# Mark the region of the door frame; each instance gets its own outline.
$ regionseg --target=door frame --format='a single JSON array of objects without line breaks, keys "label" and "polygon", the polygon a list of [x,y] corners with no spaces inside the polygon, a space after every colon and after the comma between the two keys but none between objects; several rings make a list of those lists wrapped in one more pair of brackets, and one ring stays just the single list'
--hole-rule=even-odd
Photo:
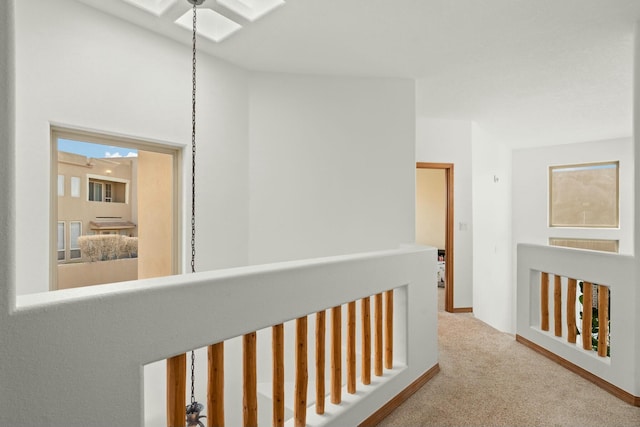
[{"label": "door frame", "polygon": [[446,194],[445,245],[445,312],[455,313],[454,304],[454,164],[450,163],[442,163],[416,162],[416,169],[435,169],[444,170],[445,174],[446,190]]}]

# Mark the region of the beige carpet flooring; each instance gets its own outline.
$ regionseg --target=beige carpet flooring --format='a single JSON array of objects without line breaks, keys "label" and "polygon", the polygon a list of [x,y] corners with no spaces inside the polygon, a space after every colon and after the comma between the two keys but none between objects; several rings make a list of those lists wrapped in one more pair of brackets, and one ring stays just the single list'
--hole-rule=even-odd
[{"label": "beige carpet flooring", "polygon": [[381,427],[402,426],[551,426],[640,426],[640,408],[629,405],[584,379],[515,341],[514,336],[499,332],[468,314],[452,314],[440,311],[438,315],[439,357],[440,372],[429,382],[380,423]]}]

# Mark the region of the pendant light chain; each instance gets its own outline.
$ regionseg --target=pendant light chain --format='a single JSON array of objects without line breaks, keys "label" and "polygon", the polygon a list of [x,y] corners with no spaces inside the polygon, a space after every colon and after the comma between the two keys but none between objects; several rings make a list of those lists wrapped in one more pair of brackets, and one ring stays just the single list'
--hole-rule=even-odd
[{"label": "pendant light chain", "polygon": [[[195,173],[196,151],[196,33],[197,7],[194,1],[193,7],[192,62],[192,202],[191,225],[191,271],[195,274],[195,255],[196,251],[195,246]],[[192,407],[196,403],[195,396],[195,351],[192,349],[191,356],[191,403]]]},{"label": "pendant light chain", "polygon": [[[196,205],[195,184],[196,152],[196,37],[197,5],[203,4],[204,0],[188,0],[193,6],[192,60],[192,195],[191,230],[191,271],[195,274],[195,257],[196,253],[195,242],[196,227],[195,226],[195,210]],[[186,408],[186,422],[187,426],[204,426],[200,420],[206,417],[199,414],[205,407],[196,401],[195,396],[195,351],[191,350],[191,399],[190,404]]]},{"label": "pendant light chain", "polygon": [[195,271],[195,193],[195,174],[196,152],[196,24],[197,18],[196,5],[194,2],[193,7],[193,16],[192,55],[192,203],[191,226],[191,268],[193,274]]}]

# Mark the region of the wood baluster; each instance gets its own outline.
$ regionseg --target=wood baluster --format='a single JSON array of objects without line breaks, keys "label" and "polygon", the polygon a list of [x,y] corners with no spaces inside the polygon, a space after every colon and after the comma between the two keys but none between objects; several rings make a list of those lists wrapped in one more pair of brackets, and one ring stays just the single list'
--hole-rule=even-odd
[{"label": "wood baluster", "polygon": [[544,331],[549,331],[549,306],[548,302],[549,290],[549,275],[545,272],[541,272],[541,292],[540,296],[541,318],[541,329]]},{"label": "wood baluster", "polygon": [[576,303],[577,281],[576,279],[569,278],[568,281],[567,304],[567,319],[568,335],[567,339],[569,343],[575,344],[577,336],[576,331]]},{"label": "wood baluster", "polygon": [[341,357],[341,313],[342,307],[338,306],[331,309],[332,320],[331,341],[331,402],[335,404],[341,403],[342,374]]},{"label": "wood baluster", "polygon": [[294,427],[304,427],[306,423],[307,395],[308,376],[307,334],[307,316],[296,319],[296,345],[295,356],[296,364],[294,397],[295,395],[294,412]]},{"label": "wood baluster", "polygon": [[607,355],[609,320],[609,290],[607,286],[598,285],[598,323],[599,327],[598,334],[598,355],[601,357],[606,357]]},{"label": "wood baluster", "polygon": [[356,301],[347,304],[347,352],[346,356],[347,370],[347,392],[354,395],[356,391]]},{"label": "wood baluster", "polygon": [[272,421],[273,427],[283,427],[285,422],[285,395],[284,391],[285,387],[284,364],[284,324],[279,324],[272,327],[272,358],[273,380],[272,384],[273,400],[273,414]]},{"label": "wood baluster", "polygon": [[257,427],[257,378],[256,365],[257,361],[256,354],[256,331],[243,336],[243,413],[244,427]]},{"label": "wood baluster", "polygon": [[554,332],[555,336],[560,337],[562,336],[562,309],[561,276],[557,275],[554,275]]},{"label": "wood baluster", "polygon": [[224,427],[225,423],[224,418],[224,342],[208,346],[208,373],[206,418],[208,427]]},{"label": "wood baluster", "polygon": [[592,315],[593,297],[592,292],[593,290],[592,283],[584,281],[583,284],[583,305],[582,328],[582,337],[583,349],[588,350],[592,350]]},{"label": "wood baluster", "polygon": [[167,427],[185,427],[186,421],[186,389],[187,367],[187,354],[182,354],[166,360],[167,374],[166,373],[167,387]]},{"label": "wood baluster", "polygon": [[361,380],[363,384],[368,385],[371,381],[371,332],[370,309],[370,298],[366,297],[361,300],[361,310],[362,332],[362,367]]},{"label": "wood baluster", "polygon": [[375,315],[374,324],[374,372],[376,376],[383,376],[383,302],[383,297],[381,293],[374,296],[374,317]]},{"label": "wood baluster", "polygon": [[385,358],[385,369],[393,369],[393,296],[394,290],[390,290],[385,292],[385,320],[384,324]]},{"label": "wood baluster", "polygon": [[316,367],[316,414],[324,414],[325,400],[325,357],[326,313],[323,309],[323,311],[316,313],[316,343],[315,347]]}]

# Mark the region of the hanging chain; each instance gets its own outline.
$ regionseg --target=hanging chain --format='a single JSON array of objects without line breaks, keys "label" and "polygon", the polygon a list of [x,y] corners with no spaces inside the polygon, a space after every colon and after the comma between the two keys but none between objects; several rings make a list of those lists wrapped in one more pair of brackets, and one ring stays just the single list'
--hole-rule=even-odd
[{"label": "hanging chain", "polygon": [[191,268],[193,274],[195,271],[195,200],[195,174],[196,152],[196,23],[197,19],[196,4],[195,2],[193,5],[193,15],[192,54],[192,202],[191,225]]},{"label": "hanging chain", "polygon": [[[196,251],[195,246],[195,172],[196,150],[196,31],[197,9],[195,1],[193,4],[193,20],[192,49],[192,202],[191,225],[191,267],[192,273],[195,273],[195,255]],[[192,349],[191,356],[191,403],[192,407],[196,403],[195,396],[195,351]]]}]

